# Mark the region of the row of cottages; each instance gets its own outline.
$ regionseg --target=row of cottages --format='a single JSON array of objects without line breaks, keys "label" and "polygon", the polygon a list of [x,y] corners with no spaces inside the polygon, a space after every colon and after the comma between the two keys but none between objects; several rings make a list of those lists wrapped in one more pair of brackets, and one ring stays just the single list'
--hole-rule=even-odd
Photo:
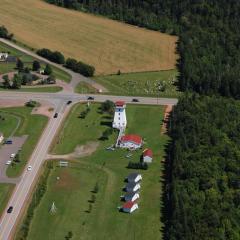
[{"label": "row of cottages", "polygon": [[131,213],[138,209],[139,208],[137,203],[136,201],[140,198],[138,190],[139,191],[141,187],[140,184],[140,180],[141,182],[142,178],[141,174],[137,173],[133,173],[129,174],[127,178],[126,177],[127,183],[125,187],[126,194],[122,197],[125,202],[122,207],[123,212],[130,213]]},{"label": "row of cottages", "polygon": [[0,132],[0,143],[2,143],[4,139],[4,137],[3,133]]}]

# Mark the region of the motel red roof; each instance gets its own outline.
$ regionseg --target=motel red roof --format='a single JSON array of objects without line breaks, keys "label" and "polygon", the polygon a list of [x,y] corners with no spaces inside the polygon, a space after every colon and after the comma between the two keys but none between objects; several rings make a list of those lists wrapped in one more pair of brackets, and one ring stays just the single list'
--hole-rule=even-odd
[{"label": "motel red roof", "polygon": [[136,144],[140,144],[142,143],[142,139],[139,135],[135,135],[131,134],[133,135],[126,135],[121,138],[121,142],[132,142]]},{"label": "motel red roof", "polygon": [[127,209],[131,209],[136,202],[129,201],[127,202],[123,205],[123,208]]},{"label": "motel red roof", "polygon": [[143,156],[146,157],[144,156],[148,156],[152,158],[153,157],[153,153],[151,149],[145,149],[143,152]]},{"label": "motel red roof", "polygon": [[123,101],[116,101],[115,104],[116,106],[123,107],[125,104],[125,102]]}]

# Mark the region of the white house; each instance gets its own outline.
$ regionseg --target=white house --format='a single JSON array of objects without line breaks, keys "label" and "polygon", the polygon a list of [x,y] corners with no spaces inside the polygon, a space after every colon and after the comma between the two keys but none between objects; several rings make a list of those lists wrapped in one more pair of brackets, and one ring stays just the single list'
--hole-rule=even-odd
[{"label": "white house", "polygon": [[128,192],[134,192],[138,191],[141,187],[139,183],[127,183],[125,187],[125,191]]},{"label": "white house", "polygon": [[126,200],[126,202],[130,201],[134,202],[135,201],[138,199],[139,199],[140,195],[139,197],[139,193],[133,192],[129,192],[125,194],[123,198],[125,202]]},{"label": "white house", "polygon": [[121,137],[119,141],[119,146],[122,148],[133,149],[137,149],[141,147],[142,147],[143,141],[141,137],[140,136],[131,134],[132,135],[126,135]]},{"label": "white house", "polygon": [[126,109],[126,105],[124,101],[117,101],[115,104],[115,111],[114,118],[113,122],[112,127],[120,130],[123,129],[125,129],[127,124],[126,114],[125,107]]},{"label": "white house", "polygon": [[131,213],[138,209],[138,204],[135,202],[129,201],[125,203],[122,207],[123,212],[130,213]]},{"label": "white house", "polygon": [[2,143],[4,139],[3,133],[0,132],[0,143]]},{"label": "white house", "polygon": [[127,178],[126,178],[128,182],[136,183],[140,181],[141,179],[142,181],[142,175],[138,173],[132,173],[130,174],[129,174]]},{"label": "white house", "polygon": [[152,162],[153,158],[153,153],[151,149],[145,149],[143,152],[143,162],[150,163]]},{"label": "white house", "polygon": [[8,53],[0,52],[0,61],[6,61],[8,57]]}]

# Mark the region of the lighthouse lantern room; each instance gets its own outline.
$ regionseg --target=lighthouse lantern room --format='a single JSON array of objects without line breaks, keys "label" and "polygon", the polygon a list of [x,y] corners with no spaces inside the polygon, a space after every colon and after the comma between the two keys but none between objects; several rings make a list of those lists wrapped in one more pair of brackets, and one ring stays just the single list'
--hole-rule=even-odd
[{"label": "lighthouse lantern room", "polygon": [[125,107],[126,109],[126,105],[124,101],[117,101],[115,104],[115,111],[113,125],[112,124],[113,128],[115,128],[121,130],[125,129],[127,124],[126,114]]}]

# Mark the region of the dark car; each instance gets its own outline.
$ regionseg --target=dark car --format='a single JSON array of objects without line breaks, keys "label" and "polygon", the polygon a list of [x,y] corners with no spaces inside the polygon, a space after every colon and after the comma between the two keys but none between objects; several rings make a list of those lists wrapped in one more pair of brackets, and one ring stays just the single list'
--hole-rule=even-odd
[{"label": "dark car", "polygon": [[10,139],[8,139],[3,143],[6,144],[12,144],[14,142]]},{"label": "dark car", "polygon": [[7,209],[7,213],[11,213],[13,209],[13,206],[11,206]]},{"label": "dark car", "polygon": [[88,100],[94,100],[94,97],[89,96],[87,99]]},{"label": "dark car", "polygon": [[54,116],[54,118],[57,118],[58,117],[58,113],[55,113]]},{"label": "dark car", "polygon": [[136,98],[134,98],[133,97],[132,102],[138,102],[140,101]]},{"label": "dark car", "polygon": [[71,104],[72,102],[70,99],[67,103],[67,105]]}]

